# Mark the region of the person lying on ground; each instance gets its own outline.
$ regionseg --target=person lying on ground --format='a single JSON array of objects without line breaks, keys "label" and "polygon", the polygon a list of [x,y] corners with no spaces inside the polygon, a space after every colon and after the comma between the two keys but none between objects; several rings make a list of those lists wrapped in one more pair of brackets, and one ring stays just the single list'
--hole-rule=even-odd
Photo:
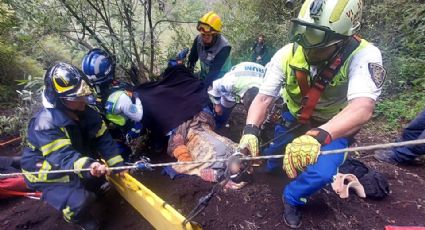
[{"label": "person lying on ground", "polygon": [[[214,132],[215,124],[213,115],[211,110],[206,109],[196,115],[191,119],[183,123],[176,128],[171,135],[169,140],[167,152],[169,155],[176,158],[178,162],[200,161],[220,159],[228,158],[236,152],[237,144],[229,139]],[[165,170],[166,173],[173,177],[177,174],[183,174],[196,175],[209,182],[219,182],[224,179],[227,166],[226,162],[216,162],[214,163],[191,164],[185,165],[177,165]],[[248,183],[250,179],[248,170],[244,175],[246,180],[230,180],[224,187],[234,189],[239,189]]]},{"label": "person lying on ground", "polygon": [[132,151],[129,145],[131,141],[139,137],[143,132],[143,127],[141,121],[143,117],[143,107],[140,99],[132,90],[133,87],[127,83],[120,82],[115,79],[115,61],[107,52],[98,48],[96,48],[89,51],[84,57],[82,61],[82,69],[88,78],[88,81],[95,90],[97,94],[97,105],[105,119],[108,126],[109,131],[114,139],[117,143],[121,154],[127,162],[132,154]]},{"label": "person lying on ground", "polygon": [[[37,174],[25,174],[25,181],[28,187],[43,193],[41,198],[63,214],[64,219],[68,222],[77,224],[83,229],[99,229],[99,225],[95,218],[90,214],[90,208],[96,199],[96,195],[101,192],[100,188],[106,181],[103,176],[109,173],[108,166],[124,166],[124,161],[106,126],[99,113],[88,105],[94,99],[84,73],[75,66],[62,62],[58,62],[50,67],[44,76],[43,107],[29,122],[27,137],[27,145],[24,149],[21,162],[22,172],[41,172]],[[90,168],[90,171],[72,173],[61,173],[49,174],[49,170],[76,170]],[[99,162],[100,157],[106,164]]]},{"label": "person lying on ground", "polygon": [[[216,127],[218,129],[222,128],[227,122],[231,112],[237,103],[243,103],[245,93],[256,93],[263,80],[264,74],[266,70],[265,67],[259,64],[251,62],[242,62],[234,67],[221,78],[214,81],[208,92],[213,103],[215,115]],[[254,87],[257,89],[253,91]]]},{"label": "person lying on ground", "polygon": [[[25,196],[30,198],[39,199],[41,193],[36,193],[35,191],[28,188],[25,183],[23,175],[1,178],[0,179],[0,199],[6,199],[14,197],[20,197]],[[21,157],[19,156],[10,157],[4,156],[0,156],[0,173],[5,174],[13,173],[17,173],[21,171],[20,163]]]},{"label": "person lying on ground", "polygon": [[199,74],[199,79],[203,81],[205,88],[208,88],[212,83],[214,81],[221,77],[231,69],[231,60],[230,56],[231,46],[225,37],[221,34],[222,28],[222,22],[220,17],[215,13],[211,11],[202,16],[198,21],[197,28],[200,34],[195,38],[192,46],[190,52],[187,65],[189,69],[193,70],[197,61],[200,61],[201,70]]},{"label": "person lying on ground", "polygon": [[[328,155],[319,155],[319,150],[333,150],[347,148],[351,138],[371,117],[385,78],[385,71],[382,65],[382,57],[379,49],[355,35],[360,30],[361,14],[363,4],[361,0],[344,1],[340,0],[305,0],[297,18],[291,20],[290,43],[278,51],[267,65],[267,71],[260,89],[249,110],[244,131],[239,144],[240,149],[247,148],[252,155],[257,156],[259,152],[258,135],[262,124],[266,116],[266,112],[273,99],[279,96],[282,90],[287,109],[282,114],[283,122],[275,127],[275,140],[261,153],[267,155],[282,154],[286,145],[283,167],[289,178],[295,179],[286,186],[283,193],[284,212],[283,217],[285,224],[291,228],[300,228],[302,215],[300,207],[305,205],[309,197],[332,181],[346,156],[344,152]],[[281,164],[276,160],[267,160],[266,169],[270,171],[277,171]],[[304,171],[298,176],[297,171]]]},{"label": "person lying on ground", "polygon": [[[423,159],[421,161],[420,157],[425,155],[425,144],[418,145],[412,145],[408,146],[396,147],[386,150],[379,150],[375,151],[374,157],[379,161],[384,162],[395,165],[400,164],[405,164],[409,165],[416,164],[423,164],[425,163]],[[408,124],[403,130],[401,135],[398,141],[409,141],[421,139],[425,139],[425,109],[417,115],[415,119]]]}]

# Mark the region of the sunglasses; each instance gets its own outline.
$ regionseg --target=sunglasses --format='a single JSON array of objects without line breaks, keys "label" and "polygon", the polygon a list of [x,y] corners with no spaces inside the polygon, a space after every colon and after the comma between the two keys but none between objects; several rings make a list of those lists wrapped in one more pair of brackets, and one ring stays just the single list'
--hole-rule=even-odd
[{"label": "sunglasses", "polygon": [[291,42],[296,42],[304,48],[308,49],[317,48],[324,48],[330,46],[339,42],[347,38],[348,37],[336,33],[331,30],[327,27],[319,26],[314,24],[301,21],[297,19],[292,19],[290,28],[289,33],[289,38]]}]

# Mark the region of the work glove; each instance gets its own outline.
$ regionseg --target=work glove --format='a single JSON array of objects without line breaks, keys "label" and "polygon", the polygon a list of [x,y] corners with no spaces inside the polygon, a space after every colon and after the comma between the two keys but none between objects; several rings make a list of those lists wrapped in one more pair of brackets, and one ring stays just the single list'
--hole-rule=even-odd
[{"label": "work glove", "polygon": [[328,132],[322,129],[318,128],[314,128],[303,135],[295,139],[289,144],[286,147],[285,155],[283,161],[283,168],[290,179],[291,178],[295,178],[297,175],[297,170],[302,171],[308,166],[316,163],[319,155],[321,146],[328,144],[332,141],[332,139]]},{"label": "work glove", "polygon": [[137,138],[141,135],[143,127],[142,123],[140,122],[136,122],[132,128],[126,134],[126,140],[127,144],[130,144],[132,140],[136,139]]},{"label": "work glove", "polygon": [[176,60],[184,60],[189,52],[189,48],[185,48],[179,52],[176,57]]},{"label": "work glove", "polygon": [[259,142],[258,137],[260,132],[259,128],[252,124],[249,124],[245,126],[238,148],[241,150],[246,149],[247,149],[252,156],[258,156],[259,154]]}]

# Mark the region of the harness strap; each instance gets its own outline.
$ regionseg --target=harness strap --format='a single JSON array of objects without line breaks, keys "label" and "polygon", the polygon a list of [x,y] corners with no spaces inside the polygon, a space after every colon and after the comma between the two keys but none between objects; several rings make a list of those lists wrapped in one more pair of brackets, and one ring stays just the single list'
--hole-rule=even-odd
[{"label": "harness strap", "polygon": [[322,93],[333,79],[336,75],[346,60],[350,55],[360,44],[360,38],[356,36],[352,36],[342,50],[313,78],[312,85],[311,87],[308,87],[308,80],[307,82],[308,73],[300,70],[295,70],[296,76],[297,81],[301,91],[303,98],[301,102],[301,108],[298,114],[298,121],[304,124],[308,123],[318,102],[320,98]]}]

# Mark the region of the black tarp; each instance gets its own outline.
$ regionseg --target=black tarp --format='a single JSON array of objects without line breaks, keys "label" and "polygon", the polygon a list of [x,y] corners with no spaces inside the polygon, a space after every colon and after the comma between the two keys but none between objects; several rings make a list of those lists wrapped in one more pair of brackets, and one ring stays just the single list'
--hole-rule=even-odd
[{"label": "black tarp", "polygon": [[171,130],[191,118],[202,110],[206,106],[210,103],[209,97],[207,91],[202,82],[196,79],[187,68],[182,65],[167,68],[163,74],[161,80],[147,83],[137,86],[134,91],[142,101],[144,116],[143,114],[142,124],[156,134],[160,135],[164,135]]}]

